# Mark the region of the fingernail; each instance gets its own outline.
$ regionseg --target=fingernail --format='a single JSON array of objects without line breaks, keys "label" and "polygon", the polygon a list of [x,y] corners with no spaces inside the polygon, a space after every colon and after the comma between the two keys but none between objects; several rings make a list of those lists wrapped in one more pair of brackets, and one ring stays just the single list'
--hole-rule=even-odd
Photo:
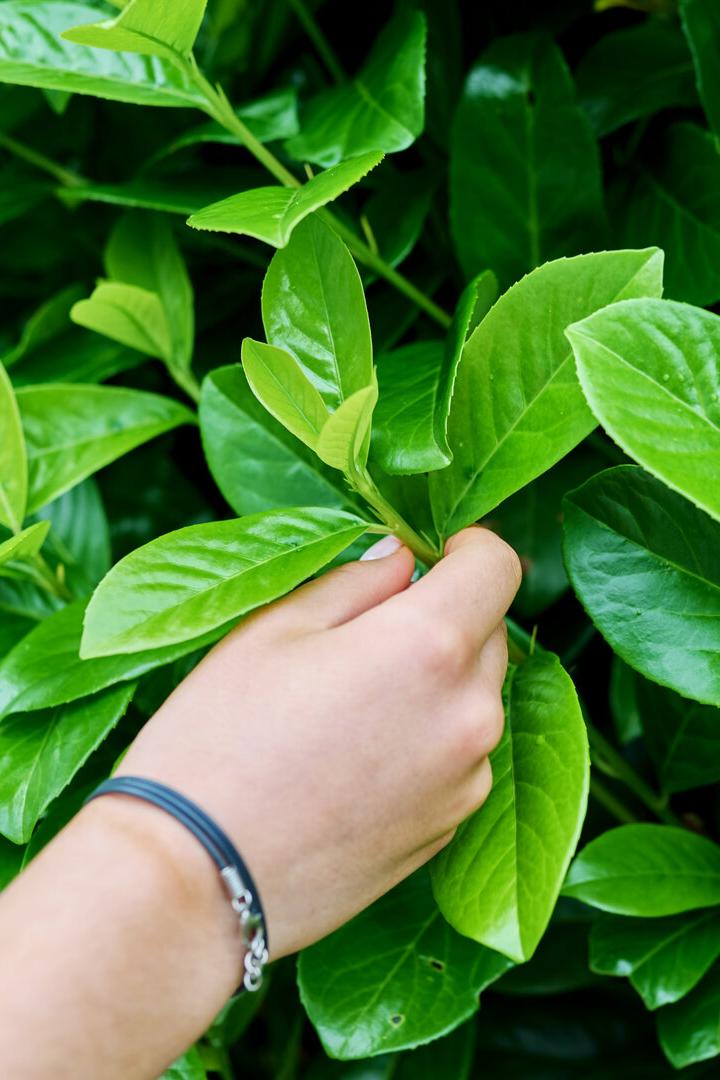
[{"label": "fingernail", "polygon": [[393,535],[389,535],[384,537],[369,548],[365,552],[361,557],[359,561],[369,561],[381,559],[392,554],[398,550],[402,545],[401,541]]}]

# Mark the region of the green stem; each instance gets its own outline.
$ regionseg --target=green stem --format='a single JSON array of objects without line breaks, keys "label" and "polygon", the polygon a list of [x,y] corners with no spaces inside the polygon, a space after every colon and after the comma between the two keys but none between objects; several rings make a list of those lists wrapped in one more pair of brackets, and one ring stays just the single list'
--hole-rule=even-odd
[{"label": "green stem", "polygon": [[350,485],[372,508],[388,528],[390,532],[405,544],[415,555],[422,562],[428,567],[435,565],[441,557],[441,553],[433,547],[406,522],[380,492],[367,470],[363,467],[347,478]]},{"label": "green stem", "polygon": [[622,801],[618,798],[600,781],[595,776],[591,776],[590,781],[590,795],[621,823],[635,823],[639,820],[625,805]]},{"label": "green stem", "polygon": [[57,597],[65,602],[70,602],[74,599],[72,594],[67,587],[52,570],[42,555],[38,552],[32,560],[39,576],[38,583],[43,585],[46,589]]},{"label": "green stem", "polygon": [[330,43],[315,19],[313,14],[308,10],[303,0],[288,0],[289,5],[293,10],[330,74],[336,82],[341,83],[345,81],[345,74],[339,61]]},{"label": "green stem", "polygon": [[7,134],[0,133],[0,146],[29,164],[51,175],[61,184],[68,187],[78,186],[85,183],[85,179],[78,174],[59,165],[41,153],[16,140]]},{"label": "green stem", "polygon": [[201,390],[200,384],[191,370],[187,369],[179,368],[168,365],[168,371],[175,382],[193,401],[196,405],[200,402]]},{"label": "green stem", "polygon": [[600,769],[608,775],[620,781],[654,814],[661,820],[670,825],[681,826],[680,821],[667,804],[667,799],[654,791],[594,725],[587,721],[587,728],[592,761]]},{"label": "green stem", "polygon": [[[201,92],[206,100],[206,112],[223,127],[238,138],[255,158],[276,179],[284,186],[299,189],[303,184],[252,133],[235,112],[221,88],[214,88],[200,70],[192,57],[186,70],[188,76]],[[388,264],[330,211],[322,210],[318,213],[337,233],[345,242],[359,263],[372,270],[405,295],[419,308],[445,329],[451,325],[451,317],[429,297]]]}]

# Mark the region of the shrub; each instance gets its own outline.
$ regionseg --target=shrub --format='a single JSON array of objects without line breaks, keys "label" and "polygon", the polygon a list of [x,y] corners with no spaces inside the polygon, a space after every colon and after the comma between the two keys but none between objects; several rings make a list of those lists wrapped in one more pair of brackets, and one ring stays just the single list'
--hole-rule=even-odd
[{"label": "shrub", "polygon": [[[719,25],[712,0],[654,0],[593,13],[586,2],[527,5],[401,4],[385,23],[300,0],[174,1],[1,0],[0,79],[4,82],[1,286],[5,305],[0,372],[0,883],[6,883],[70,817],[165,695],[239,618],[391,530],[431,567],[451,533],[482,519],[519,549],[526,575],[511,616],[505,735],[493,756],[495,785],[489,800],[431,865],[299,958],[297,994],[291,962],[276,964],[266,997],[232,1003],[168,1076],[255,1075],[360,1076],[326,1060],[303,1025],[305,1011],[330,1058],[370,1059],[365,1076],[471,1076],[475,1046],[486,1075],[606,1076],[618,1066],[669,1076],[644,1010],[656,1011],[658,1043],[676,1069],[720,1055],[720,860],[717,785],[720,768],[720,318],[696,306],[720,302]],[[463,77],[463,50],[475,61]]]}]

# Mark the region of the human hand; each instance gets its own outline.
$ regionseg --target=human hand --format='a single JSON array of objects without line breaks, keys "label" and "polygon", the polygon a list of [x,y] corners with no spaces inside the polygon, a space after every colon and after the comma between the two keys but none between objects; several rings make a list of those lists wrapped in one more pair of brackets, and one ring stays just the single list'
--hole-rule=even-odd
[{"label": "human hand", "polygon": [[501,689],[508,659],[503,617],[520,583],[519,560],[506,544],[490,531],[471,527],[449,540],[444,560],[410,588],[414,558],[404,546],[384,557],[345,565],[245,620],[185,679],[135,740],[117,773],[147,776],[179,789],[206,809],[231,836],[249,865],[264,901],[273,959],[296,950],[329,933],[421,865],[448,842],[458,824],[484,802],[492,784],[488,755],[500,739],[503,723]]}]

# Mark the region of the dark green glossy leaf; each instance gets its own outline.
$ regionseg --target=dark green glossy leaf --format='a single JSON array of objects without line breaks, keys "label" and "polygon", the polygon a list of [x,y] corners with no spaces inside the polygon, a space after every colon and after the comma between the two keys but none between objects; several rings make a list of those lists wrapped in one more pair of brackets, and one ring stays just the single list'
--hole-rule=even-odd
[{"label": "dark green glossy leaf", "polygon": [[504,994],[545,997],[554,994],[576,991],[595,985],[600,981],[588,968],[589,935],[592,923],[588,909],[564,898],[560,898],[550,923],[535,953],[529,962],[512,967],[502,978],[497,987],[497,991]]},{"label": "dark green glossy leaf", "polygon": [[272,417],[251,392],[240,364],[214,370],[204,381],[199,412],[200,425],[206,459],[216,483],[235,512],[240,515],[283,507],[310,505],[350,510],[356,508],[352,497],[335,470],[326,468],[312,451]]},{"label": "dark green glossy leaf", "polygon": [[644,251],[608,252],[552,262],[531,273],[502,296],[474,331],[464,349],[457,376],[448,429],[448,441],[454,456],[451,466],[430,477],[434,516],[439,531],[446,536],[484,516],[503,500],[555,464],[591,431],[595,424],[575,374],[573,354],[563,332],[571,322],[617,300],[632,296],[661,295],[662,253],[651,249]]},{"label": "dark green glossy leaf", "polygon": [[583,57],[576,74],[579,101],[585,109],[597,134],[604,135],[632,121],[670,107],[695,105],[697,101],[692,60],[685,41],[677,26],[665,21],[648,19],[645,23],[602,36]]},{"label": "dark green glossy leaf", "polygon": [[720,525],[636,466],[622,466],[599,474],[569,496],[564,504],[566,566],[575,591],[594,622],[621,658],[645,676],[695,700],[720,706],[720,669],[717,662],[720,638],[720,588],[717,552],[720,541]]},{"label": "dark green glossy leaf", "polygon": [[316,217],[311,217],[298,226],[286,248],[273,257],[263,284],[262,303],[263,320],[268,341],[273,345],[285,349],[294,356],[329,408],[334,410],[348,397],[371,385],[373,368],[371,332],[361,279],[347,247],[332,229]]},{"label": "dark green glossy leaf", "polygon": [[457,930],[521,963],[532,955],[546,928],[579,837],[587,805],[589,778],[589,758],[585,725],[572,681],[553,654],[538,652],[521,665],[509,670],[505,690],[506,727],[502,740],[491,756],[494,778],[493,789],[482,809],[461,824],[452,842],[433,860],[433,890],[443,914]]},{"label": "dark green glossy leaf", "polygon": [[19,872],[21,868],[24,850],[23,847],[14,844],[0,836],[0,891],[6,887]]},{"label": "dark green glossy leaf", "polygon": [[546,260],[596,246],[595,239],[602,234],[603,218],[598,151],[587,117],[575,102],[573,85],[561,53],[548,39],[534,35],[517,35],[494,42],[469,74],[453,127],[451,158],[451,225],[458,255],[468,277],[490,266],[506,286]]},{"label": "dark green glossy leaf", "polygon": [[134,684],[125,684],[85,699],[50,710],[8,717],[0,723],[0,759],[4,763],[0,780],[0,833],[17,844],[28,840],[36,823],[53,798],[59,794],[123,715],[132,697]]},{"label": "dark green glossy leaf", "polygon": [[637,688],[639,677],[636,672],[617,656],[613,656],[610,683],[610,707],[618,738],[622,744],[626,744],[642,735],[642,726],[637,699]]},{"label": "dark green glossy leaf", "polygon": [[69,316],[72,306],[82,295],[83,290],[81,285],[71,285],[53,296],[44,303],[28,318],[23,327],[21,337],[17,345],[8,351],[2,359],[6,368],[10,368],[62,334],[69,327]]},{"label": "dark green glossy leaf", "polygon": [[127,53],[98,52],[62,39],[61,32],[78,25],[95,21],[101,12],[96,6],[63,0],[5,0],[0,6],[0,81],[22,85],[89,95],[137,104],[168,106],[200,106],[203,100],[202,95],[173,64],[159,57],[143,57]]},{"label": "dark green glossy leaf", "polygon": [[36,516],[52,524],[44,555],[52,562],[62,565],[61,574],[74,596],[83,596],[90,592],[109,569],[111,564],[109,525],[97,486],[92,479],[88,479],[40,510]]},{"label": "dark green glossy leaf", "polygon": [[50,522],[39,522],[29,526],[0,544],[0,565],[9,561],[26,559],[38,552],[44,543],[49,528]]},{"label": "dark green glossy leaf", "polygon": [[310,161],[326,167],[371,151],[396,152],[409,147],[423,130],[424,120],[426,23],[422,12],[401,10],[382,30],[365,65],[354,80],[320,94],[301,109],[301,132],[285,145],[295,159]]},{"label": "dark green glossy leaf", "polygon": [[[297,90],[293,87],[282,87],[235,109],[237,115],[260,142],[265,143],[280,139],[289,138],[297,133],[299,125],[298,118]],[[156,160],[186,148],[205,143],[224,143],[230,145],[242,145],[242,140],[213,121],[194,128],[179,136],[156,156]]]},{"label": "dark green glossy leaf", "polygon": [[120,456],[150,439],[183,423],[195,423],[193,414],[175,401],[158,395],[117,387],[100,387],[73,383],[20,388],[17,394],[27,447],[30,491],[28,511],[35,510]]},{"label": "dark green glossy leaf", "polygon": [[653,140],[653,160],[641,160],[636,170],[629,170],[611,193],[616,231],[622,241],[629,246],[656,244],[666,252],[666,293],[673,299],[699,304],[711,304],[720,299],[720,283],[716,270],[720,252],[720,162],[713,139],[708,133],[688,122],[674,125]]},{"label": "dark green glossy leaf", "polygon": [[386,162],[379,185],[379,189],[365,204],[363,211],[382,256],[390,266],[397,266],[410,254],[422,233],[437,182],[436,175],[425,170],[417,170],[413,172],[390,172]]},{"label": "dark green glossy leaf", "polygon": [[720,11],[714,0],[680,0],[679,6],[683,26],[694,60],[698,89],[708,121],[716,136],[720,136],[720,73],[718,69],[717,58],[720,45]]},{"label": "dark green glossy leaf", "polygon": [[20,415],[14,391],[4,367],[0,363],[0,523],[15,531],[21,527],[26,511],[28,480],[26,449]]},{"label": "dark green glossy leaf", "polygon": [[720,1053],[720,966],[716,966],[694,991],[681,1001],[662,1010],[657,1017],[658,1033],[663,1050],[676,1069],[717,1057]]},{"label": "dark green glossy leaf", "polygon": [[307,508],[253,515],[241,519],[190,526],[160,538],[131,553],[113,568],[97,589],[86,612],[81,655],[88,658],[161,647],[194,638],[284,594],[321,569],[366,530],[367,524],[351,514],[325,508]]},{"label": "dark green glossy leaf", "polygon": [[656,768],[661,788],[667,792],[682,791],[720,781],[720,709],[684,699],[670,690],[636,676],[638,705],[645,741]]},{"label": "dark green glossy leaf", "polygon": [[602,834],[586,846],[572,863],[563,890],[564,895],[574,897],[602,910],[619,914],[652,917],[672,915],[720,903],[720,847],[703,837],[673,826],[648,824],[632,824],[620,826]]},{"label": "dark green glossy leaf", "polygon": [[476,1025],[472,1020],[457,1028],[449,1034],[398,1057],[392,1055],[388,1059],[388,1080],[437,1080],[442,1077],[454,1080],[471,1080],[472,1075]]},{"label": "dark green glossy leaf", "polygon": [[346,1060],[417,1046],[454,1029],[478,1009],[478,994],[511,966],[503,956],[461,938],[443,919],[434,903],[425,872],[421,870],[341,928],[300,955],[298,974],[301,998],[329,1056]]},{"label": "dark green glossy leaf", "polygon": [[720,520],[720,491],[717,483],[720,465],[720,317],[700,309],[668,301],[645,299],[614,305],[569,328],[567,334],[576,357],[578,376],[592,411],[613,439],[643,467],[712,515]]},{"label": "dark green glossy leaf", "polygon": [[600,918],[593,925],[590,940],[590,963],[593,970],[601,974],[629,977],[648,1009],[655,1009],[678,1000],[686,995],[698,982],[720,955],[720,910],[710,909],[680,915],[651,919],[611,915]]},{"label": "dark green glossy leaf", "polygon": [[205,12],[207,0],[129,0],[116,18],[68,30],[63,35],[65,40],[98,48],[138,53],[148,56],[159,56],[174,61],[178,55],[186,57],[190,54]]},{"label": "dark green glossy leaf", "polygon": [[263,187],[243,192],[206,207],[188,218],[188,225],[199,230],[219,231],[251,236],[281,249],[287,244],[295,227],[310,214],[338,197],[361,179],[382,160],[382,154],[373,152],[365,154],[319,173],[300,187]]},{"label": "dark green glossy leaf", "polygon": [[373,455],[384,470],[393,474],[420,473],[442,468],[450,462],[450,454],[438,443],[434,421],[444,355],[444,342],[429,340],[408,344],[380,357],[378,361],[378,381],[381,388],[373,437]]}]

